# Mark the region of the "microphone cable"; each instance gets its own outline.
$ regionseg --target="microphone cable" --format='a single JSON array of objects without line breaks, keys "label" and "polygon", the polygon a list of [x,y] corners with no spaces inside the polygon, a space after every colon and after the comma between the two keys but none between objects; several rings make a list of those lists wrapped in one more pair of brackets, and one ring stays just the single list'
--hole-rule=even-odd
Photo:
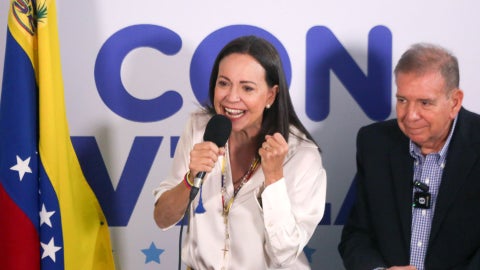
[{"label": "microphone cable", "polygon": [[191,189],[189,199],[186,210],[185,211],[184,216],[181,222],[179,237],[179,247],[178,245],[179,250],[178,269],[179,270],[181,270],[182,252],[182,242],[183,228],[185,223],[189,224],[189,219],[190,219],[189,215],[192,201],[196,196],[199,190],[200,189],[192,185]]},{"label": "microphone cable", "polygon": [[189,219],[190,208],[192,200],[190,198],[183,218],[181,222],[179,237],[179,243],[178,250],[179,248],[178,270],[181,270],[182,254],[182,239],[184,223],[187,223],[188,225]]}]

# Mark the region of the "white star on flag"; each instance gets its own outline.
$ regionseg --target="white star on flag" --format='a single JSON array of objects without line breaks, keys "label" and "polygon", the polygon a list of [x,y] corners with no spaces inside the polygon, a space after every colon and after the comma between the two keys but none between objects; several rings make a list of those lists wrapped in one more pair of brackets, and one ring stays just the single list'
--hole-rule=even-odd
[{"label": "white star on flag", "polygon": [[41,258],[42,259],[48,256],[49,257],[55,262],[56,260],[56,252],[60,250],[61,248],[54,245],[54,238],[52,237],[48,244],[40,243],[44,251]]},{"label": "white star on flag", "polygon": [[42,204],[42,209],[39,213],[40,217],[40,226],[45,223],[46,224],[50,227],[52,227],[51,220],[50,222],[50,217],[56,212],[54,211],[48,212],[46,209],[45,204]]},{"label": "white star on flag", "polygon": [[23,178],[23,177],[25,174],[26,173],[32,173],[32,172],[29,166],[30,157],[29,156],[26,160],[22,160],[17,154],[16,158],[17,160],[17,164],[11,167],[10,169],[18,172],[20,180],[21,182]]}]

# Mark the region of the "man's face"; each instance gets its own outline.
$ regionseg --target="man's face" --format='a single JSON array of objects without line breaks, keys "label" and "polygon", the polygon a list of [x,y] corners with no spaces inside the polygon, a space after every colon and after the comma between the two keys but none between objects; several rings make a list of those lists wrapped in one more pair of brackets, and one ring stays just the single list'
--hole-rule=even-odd
[{"label": "man's face", "polygon": [[421,148],[423,154],[437,152],[442,148],[449,133],[451,124],[461,107],[461,103],[463,98],[463,94],[461,90],[457,89],[452,90],[447,95],[445,81],[439,72],[427,72],[429,73],[419,75],[415,73],[398,73],[396,77],[397,91],[396,95],[397,99],[396,107],[398,124],[403,133],[407,136]]}]

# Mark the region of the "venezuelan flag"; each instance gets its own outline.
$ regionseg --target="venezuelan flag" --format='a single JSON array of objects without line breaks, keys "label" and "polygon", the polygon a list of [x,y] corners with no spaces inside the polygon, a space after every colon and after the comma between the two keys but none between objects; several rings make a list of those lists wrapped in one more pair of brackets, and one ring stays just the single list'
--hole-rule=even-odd
[{"label": "venezuelan flag", "polygon": [[63,269],[92,269],[107,270],[115,268],[112,253],[108,225],[99,203],[84,176],[70,140],[65,110],[55,0],[12,0],[10,4],[4,70],[0,105],[0,268],[8,270]]}]

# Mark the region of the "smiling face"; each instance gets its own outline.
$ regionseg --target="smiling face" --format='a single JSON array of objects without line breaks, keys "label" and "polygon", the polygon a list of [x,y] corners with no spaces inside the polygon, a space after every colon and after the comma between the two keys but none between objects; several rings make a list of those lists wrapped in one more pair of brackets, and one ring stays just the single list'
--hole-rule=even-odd
[{"label": "smiling face", "polygon": [[461,89],[454,89],[447,93],[444,79],[439,72],[429,72],[421,75],[414,73],[398,73],[396,78],[397,90],[397,100],[396,107],[398,124],[401,130],[414,142],[421,148],[423,154],[438,152],[443,146],[449,133],[451,125],[461,107],[463,96]]},{"label": "smiling face", "polygon": [[245,54],[233,53],[222,59],[219,64],[219,69],[214,91],[214,106],[216,113],[226,115],[232,122],[232,132],[245,132],[250,136],[256,136],[260,130],[262,121],[263,113],[266,107],[274,102],[278,86],[269,87],[265,78],[265,70],[252,56]]}]

